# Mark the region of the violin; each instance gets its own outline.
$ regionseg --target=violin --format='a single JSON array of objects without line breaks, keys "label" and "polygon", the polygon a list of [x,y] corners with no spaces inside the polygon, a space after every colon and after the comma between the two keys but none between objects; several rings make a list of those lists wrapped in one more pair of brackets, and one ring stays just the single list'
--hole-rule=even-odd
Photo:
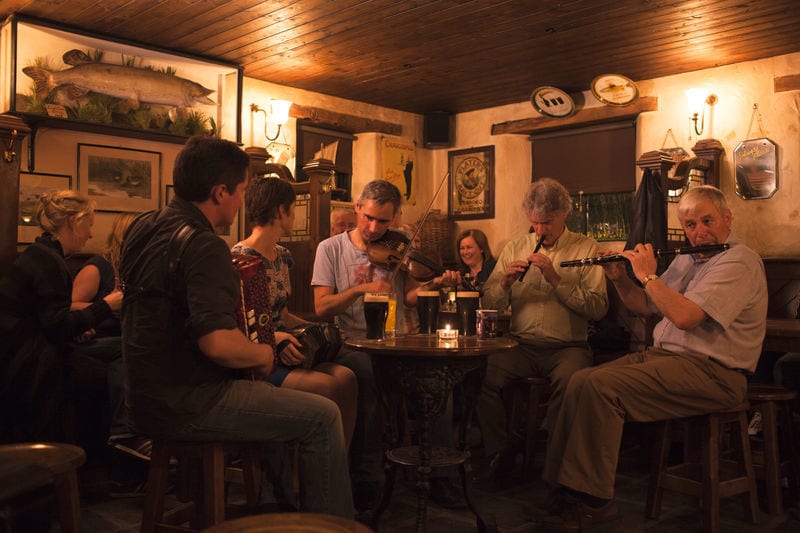
[{"label": "violin", "polygon": [[371,264],[392,271],[398,267],[409,274],[415,281],[426,282],[444,273],[446,269],[435,261],[412,248],[408,250],[410,246],[410,239],[398,231],[389,230],[380,238],[367,244],[368,259]]}]

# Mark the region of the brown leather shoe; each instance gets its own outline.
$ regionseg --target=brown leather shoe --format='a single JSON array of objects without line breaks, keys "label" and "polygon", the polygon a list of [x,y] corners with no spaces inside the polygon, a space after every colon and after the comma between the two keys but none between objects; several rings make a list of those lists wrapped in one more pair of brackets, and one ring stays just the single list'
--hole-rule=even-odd
[{"label": "brown leather shoe", "polygon": [[615,499],[610,500],[608,503],[599,508],[591,507],[574,498],[569,498],[569,500],[562,503],[563,506],[560,514],[548,516],[542,521],[546,531],[573,532],[585,531],[606,522],[614,520],[620,517],[620,512]]}]

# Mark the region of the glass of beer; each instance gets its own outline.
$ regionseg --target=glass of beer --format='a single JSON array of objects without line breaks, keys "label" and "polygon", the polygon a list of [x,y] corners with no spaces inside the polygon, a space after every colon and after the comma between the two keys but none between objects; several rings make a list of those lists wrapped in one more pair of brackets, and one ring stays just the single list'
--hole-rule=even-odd
[{"label": "glass of beer", "polygon": [[419,291],[417,301],[417,309],[419,320],[419,334],[431,334],[435,333],[437,328],[440,303],[440,295],[438,291]]},{"label": "glass of beer", "polygon": [[366,335],[367,339],[384,339],[389,305],[389,293],[367,293],[364,297],[364,313],[366,325]]},{"label": "glass of beer", "polygon": [[456,297],[457,314],[461,331],[466,336],[472,336],[476,335],[476,312],[479,307],[479,293],[476,291],[464,291],[457,293]]},{"label": "glass of beer", "polygon": [[388,309],[385,330],[385,336],[388,338],[392,338],[395,336],[396,328],[397,302],[396,296],[393,293],[389,295],[388,304]]}]

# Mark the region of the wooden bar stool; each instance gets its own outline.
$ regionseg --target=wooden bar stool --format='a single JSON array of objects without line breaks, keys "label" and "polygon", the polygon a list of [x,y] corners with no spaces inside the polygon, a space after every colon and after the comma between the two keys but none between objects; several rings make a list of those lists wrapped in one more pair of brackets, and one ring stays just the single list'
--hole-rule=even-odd
[{"label": "wooden bar stool", "polygon": [[753,460],[756,477],[764,480],[766,487],[767,509],[770,514],[779,515],[784,511],[781,485],[781,477],[786,476],[789,481],[789,485],[796,501],[800,473],[796,453],[792,425],[791,401],[798,397],[796,392],[779,386],[764,384],[748,384],[747,398],[753,410],[762,413],[762,427],[763,450],[753,450]]},{"label": "wooden bar stool", "polygon": [[[721,498],[742,494],[746,518],[757,524],[758,509],[755,474],[753,468],[747,428],[748,424],[747,413],[750,405],[746,402],[733,409],[679,419],[667,420],[660,423],[659,436],[656,445],[646,504],[646,514],[650,519],[659,517],[664,488],[700,498],[706,530],[715,533],[719,532],[719,502]],[[671,425],[689,423],[692,434],[701,438],[700,448],[701,456],[698,461],[691,457],[684,457],[682,463],[668,467],[667,459],[671,442]],[[720,460],[720,446],[725,425],[737,425],[736,432],[733,436],[733,443],[740,457],[737,461]]]},{"label": "wooden bar stool", "polygon": [[[154,440],[148,476],[148,483],[140,532],[149,533],[160,531],[191,531],[222,523],[225,518],[225,486],[226,476],[231,477],[225,466],[225,452],[241,452],[242,464],[241,478],[244,482],[248,508],[253,511],[257,508],[260,490],[259,446],[255,443],[222,442],[216,441],[176,441]],[[199,460],[202,466],[201,483],[191,491],[186,501],[167,511],[163,509],[167,491],[170,460],[175,457],[179,471],[186,468],[191,460]],[[192,529],[177,527],[188,522]]]},{"label": "wooden bar stool", "polygon": [[545,378],[535,377],[528,377],[514,380],[505,387],[503,392],[507,403],[510,407],[508,419],[508,431],[509,441],[513,447],[521,447],[523,454],[523,473],[526,480],[532,479],[538,433],[547,412],[547,402],[550,392],[549,382]]},{"label": "wooden bar stool", "polygon": [[52,474],[61,531],[67,533],[80,533],[80,500],[77,475],[77,470],[86,460],[85,452],[81,448],[70,444],[60,443],[22,443],[16,444],[0,445],[0,456],[20,462],[45,468]]}]

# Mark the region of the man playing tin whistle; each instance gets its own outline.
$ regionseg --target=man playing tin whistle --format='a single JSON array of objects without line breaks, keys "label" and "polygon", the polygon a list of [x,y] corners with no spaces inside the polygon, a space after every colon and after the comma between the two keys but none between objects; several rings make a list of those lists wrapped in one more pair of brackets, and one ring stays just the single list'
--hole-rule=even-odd
[{"label": "man playing tin whistle", "polygon": [[732,408],[746,399],[746,374],[755,370],[766,328],[767,292],[762,259],[751,249],[730,239],[733,216],[721,191],[708,185],[695,187],[685,193],[678,204],[678,218],[691,247],[729,243],[731,248],[715,254],[678,255],[661,277],[656,275],[656,262],[651,244],[638,244],[634,249],[621,252],[630,264],[638,285],[626,273],[625,262],[612,262],[601,265],[627,307],[638,314],[662,317],[653,332],[654,346],[600,366],[577,371],[570,380],[549,441],[543,478],[560,489],[551,496],[545,527],[553,531],[577,531],[620,516],[614,497],[614,483],[623,424],[627,421],[647,422],[684,417]]},{"label": "man playing tin whistle", "polygon": [[477,408],[485,452],[490,458],[488,471],[482,476],[488,481],[493,481],[513,471],[516,457],[509,448],[505,407],[502,396],[502,389],[516,378],[535,376],[548,378],[552,388],[545,425],[549,432],[559,407],[563,391],[571,375],[576,371],[591,365],[593,361],[588,342],[588,321],[601,319],[607,311],[608,303],[605,280],[601,269],[592,267],[560,268],[560,261],[595,255],[599,246],[594,239],[571,231],[565,226],[572,209],[572,200],[567,190],[555,179],[543,178],[531,183],[523,201],[523,209],[534,232],[508,242],[499,255],[495,268],[484,285],[483,304],[484,308],[501,310],[511,305],[510,335],[520,344],[515,350],[490,356],[482,385]]}]

